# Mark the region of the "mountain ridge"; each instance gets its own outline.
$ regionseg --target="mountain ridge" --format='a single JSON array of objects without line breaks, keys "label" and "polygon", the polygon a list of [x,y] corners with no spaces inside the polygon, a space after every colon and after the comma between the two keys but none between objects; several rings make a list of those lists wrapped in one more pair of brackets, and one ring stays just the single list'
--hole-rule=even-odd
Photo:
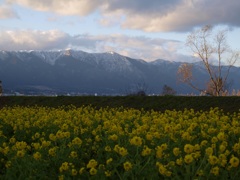
[{"label": "mountain ridge", "polygon": [[[162,88],[165,84],[176,90],[178,94],[198,93],[187,86],[187,85],[179,83],[177,79],[177,69],[183,63],[181,62],[169,61],[161,59],[149,62],[139,59],[123,56],[115,52],[93,53],[88,53],[83,51],[67,49],[68,50],[44,51],[0,51],[0,80],[2,80],[5,91],[17,91],[26,93],[62,93],[85,94],[93,94],[120,95],[136,91],[143,90],[150,94],[161,94]],[[199,65],[196,65],[193,73],[197,76],[196,80],[201,87],[206,83],[202,80],[207,78],[204,68]],[[239,77],[238,69],[236,66],[235,71],[235,75],[230,77],[236,81],[237,81],[236,77]],[[236,89],[240,88],[237,83],[232,87]]]}]

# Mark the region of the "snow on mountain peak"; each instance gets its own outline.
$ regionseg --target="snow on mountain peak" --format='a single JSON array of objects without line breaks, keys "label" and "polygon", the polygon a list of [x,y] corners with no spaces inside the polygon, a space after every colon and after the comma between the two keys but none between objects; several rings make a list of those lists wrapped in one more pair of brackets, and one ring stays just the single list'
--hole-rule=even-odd
[{"label": "snow on mountain peak", "polygon": [[108,53],[114,55],[116,53],[112,51],[110,51],[106,53]]}]

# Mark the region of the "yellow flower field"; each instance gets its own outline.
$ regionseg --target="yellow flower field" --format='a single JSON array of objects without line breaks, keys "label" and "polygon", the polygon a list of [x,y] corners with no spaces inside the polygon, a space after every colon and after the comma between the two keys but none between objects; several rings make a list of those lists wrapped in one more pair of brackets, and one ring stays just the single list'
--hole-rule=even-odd
[{"label": "yellow flower field", "polygon": [[239,160],[240,156],[240,113],[230,114],[225,114],[217,108],[204,112],[196,112],[192,110],[159,112],[120,108],[116,109],[110,108],[96,110],[90,106],[78,108],[70,106],[57,108],[35,107],[7,107],[0,109],[0,179],[115,179],[236,179],[240,176]]}]

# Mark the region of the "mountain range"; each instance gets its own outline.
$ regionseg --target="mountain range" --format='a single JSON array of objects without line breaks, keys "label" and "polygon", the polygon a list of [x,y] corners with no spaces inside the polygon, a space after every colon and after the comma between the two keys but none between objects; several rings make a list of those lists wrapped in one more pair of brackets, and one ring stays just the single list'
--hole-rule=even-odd
[{"label": "mountain range", "polygon": [[[164,84],[175,90],[179,94],[183,94],[198,93],[185,84],[180,83],[177,78],[177,70],[182,63],[158,59],[151,62],[147,62],[143,60],[123,56],[114,52],[98,53],[88,53],[83,51],[67,49],[69,50],[47,51],[0,51],[0,78],[5,93],[16,92],[27,94],[84,94],[117,95],[130,94],[142,90],[149,94],[161,94]],[[194,64],[194,75],[196,83],[200,86],[204,86],[208,78],[207,73],[200,62]],[[229,78],[231,82],[231,89],[240,89],[239,76],[240,78],[240,69],[237,67],[232,67]]]}]

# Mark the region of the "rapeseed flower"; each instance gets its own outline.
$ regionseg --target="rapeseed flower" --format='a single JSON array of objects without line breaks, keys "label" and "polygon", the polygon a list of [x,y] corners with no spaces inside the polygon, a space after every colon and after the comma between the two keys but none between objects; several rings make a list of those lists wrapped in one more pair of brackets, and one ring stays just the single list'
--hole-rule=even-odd
[{"label": "rapeseed flower", "polygon": [[67,162],[63,162],[65,163],[62,163],[61,167],[59,169],[60,172],[67,171],[69,168],[69,163]]},{"label": "rapeseed flower", "polygon": [[96,167],[98,164],[98,162],[94,159],[92,159],[88,162],[87,167],[88,168],[96,168]]},{"label": "rapeseed flower", "polygon": [[71,171],[71,175],[74,176],[76,176],[78,173],[76,169],[72,169]]},{"label": "rapeseed flower", "polygon": [[174,149],[173,147],[173,153],[175,156],[179,156],[181,153],[180,148],[175,147]]},{"label": "rapeseed flower", "polygon": [[137,146],[141,146],[142,144],[142,138],[138,136],[134,136],[131,140],[130,138],[130,144]]},{"label": "rapeseed flower", "polygon": [[188,164],[192,163],[194,159],[191,154],[187,154],[186,156],[185,154],[184,161],[187,165]]},{"label": "rapeseed flower", "polygon": [[41,159],[41,153],[39,152],[37,152],[33,154],[34,159],[37,160]]},{"label": "rapeseed flower", "polygon": [[126,171],[128,171],[132,169],[132,164],[128,161],[124,163],[123,166]]},{"label": "rapeseed flower", "polygon": [[17,153],[17,157],[23,157],[25,155],[25,151],[23,150],[18,150]]},{"label": "rapeseed flower", "polygon": [[194,146],[190,144],[186,144],[184,147],[184,152],[188,154],[192,153],[194,149]]},{"label": "rapeseed flower", "polygon": [[219,174],[219,167],[215,166],[217,167],[213,167],[210,172],[216,176],[220,175]]},{"label": "rapeseed flower", "polygon": [[108,158],[110,159],[107,159],[106,163],[107,165],[111,163],[113,160],[113,158]]},{"label": "rapeseed flower", "polygon": [[216,156],[212,155],[210,155],[208,159],[208,162],[212,165],[216,165],[218,162],[218,158]]},{"label": "rapeseed flower", "polygon": [[89,171],[90,175],[96,175],[97,173],[97,168],[96,170],[93,166]]},{"label": "rapeseed flower", "polygon": [[238,158],[234,156],[232,156],[229,162],[232,168],[233,167],[238,167],[239,165],[239,158]]}]

